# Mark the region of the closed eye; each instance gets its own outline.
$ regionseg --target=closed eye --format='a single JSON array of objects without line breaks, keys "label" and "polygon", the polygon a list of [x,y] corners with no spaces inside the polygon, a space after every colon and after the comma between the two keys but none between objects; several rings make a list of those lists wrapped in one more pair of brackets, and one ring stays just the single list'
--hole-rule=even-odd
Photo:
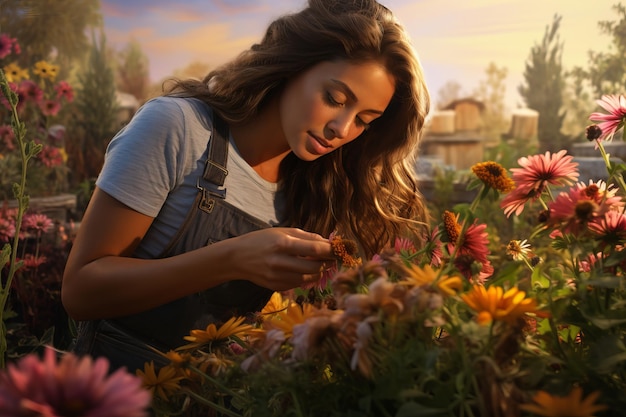
[{"label": "closed eye", "polygon": [[325,102],[329,105],[333,107],[343,107],[344,105],[344,103],[342,103],[336,100],[332,94],[331,92],[327,92],[324,98],[325,98]]}]

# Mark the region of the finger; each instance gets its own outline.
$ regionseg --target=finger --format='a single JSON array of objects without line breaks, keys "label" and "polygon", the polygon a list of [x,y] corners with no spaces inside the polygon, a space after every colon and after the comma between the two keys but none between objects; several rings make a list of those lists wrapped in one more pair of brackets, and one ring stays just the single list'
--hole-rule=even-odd
[{"label": "finger", "polygon": [[328,238],[326,238],[316,233],[305,231],[301,229],[297,228],[284,228],[285,232],[290,236],[305,240],[315,241],[319,241],[328,242]]}]

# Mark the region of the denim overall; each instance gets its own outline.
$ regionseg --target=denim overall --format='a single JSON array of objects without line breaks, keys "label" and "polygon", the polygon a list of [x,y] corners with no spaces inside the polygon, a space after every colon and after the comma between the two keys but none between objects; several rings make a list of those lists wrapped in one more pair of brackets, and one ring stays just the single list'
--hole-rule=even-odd
[{"label": "denim overall", "polygon": [[[235,315],[244,316],[261,310],[272,295],[272,291],[244,280],[228,282],[141,313],[114,319],[101,320],[81,323],[74,352],[108,357],[112,370],[125,365],[131,373],[136,369],[143,369],[145,362],[152,360],[157,364],[165,365],[168,361],[151,350],[150,346],[164,352],[186,344],[185,337],[194,329],[205,329],[209,323],[222,322]],[[226,165],[228,156],[229,136],[228,125],[213,112],[214,130],[208,146],[208,156],[203,175],[198,181],[199,192],[191,209],[179,230],[160,257],[168,257],[187,252],[226,239],[271,226],[226,202],[223,186],[227,172]],[[211,270],[207,268],[206,275],[210,276]]]}]

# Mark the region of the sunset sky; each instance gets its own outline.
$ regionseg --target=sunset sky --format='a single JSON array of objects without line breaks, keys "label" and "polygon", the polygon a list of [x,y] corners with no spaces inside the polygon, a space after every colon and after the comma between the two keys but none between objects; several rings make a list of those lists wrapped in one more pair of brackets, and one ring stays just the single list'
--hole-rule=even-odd
[{"label": "sunset sky", "polygon": [[[485,77],[485,70],[490,62],[508,69],[507,86],[507,104],[511,109],[522,104],[516,88],[523,81],[524,66],[533,45],[542,40],[546,26],[551,23],[555,14],[562,15],[560,38],[564,43],[563,63],[566,70],[575,66],[587,67],[589,50],[605,51],[612,40],[598,29],[598,22],[604,20],[615,21],[619,18],[611,6],[619,0],[387,0],[381,2],[393,11],[407,28],[424,68],[427,83],[434,100],[443,84],[453,80],[462,85],[464,94],[470,94]],[[138,41],[150,61],[150,78],[156,82],[195,61],[217,66],[260,39],[267,24],[282,14],[299,10],[305,5],[305,0],[189,0],[180,3],[166,0],[101,0],[108,43],[117,49],[121,49],[132,39]]]}]

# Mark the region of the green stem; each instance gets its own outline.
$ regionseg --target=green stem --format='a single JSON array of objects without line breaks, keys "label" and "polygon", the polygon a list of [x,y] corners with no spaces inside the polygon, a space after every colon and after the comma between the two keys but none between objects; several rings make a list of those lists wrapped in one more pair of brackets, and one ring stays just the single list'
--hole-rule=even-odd
[{"label": "green stem", "polygon": [[19,231],[21,227],[24,213],[28,206],[28,197],[25,193],[27,168],[28,162],[33,155],[32,150],[26,153],[25,134],[25,127],[20,121],[17,111],[17,100],[11,99],[12,92],[10,90],[9,85],[3,70],[0,68],[0,86],[11,108],[12,125],[20,154],[21,160],[21,173],[19,183],[14,187],[15,197],[17,199],[18,207],[15,223],[15,234],[11,247],[8,275],[5,282],[0,282],[1,291],[0,292],[0,369],[4,369],[6,364],[5,359],[7,348],[6,336],[7,336],[4,320],[4,315],[6,306],[10,293],[12,281],[16,273],[20,266],[17,262],[17,254],[19,243]]},{"label": "green stem", "polygon": [[183,391],[197,401],[202,404],[206,405],[210,407],[214,410],[226,415],[233,417],[243,417],[242,415],[211,401],[200,395],[196,393],[192,390],[187,389]]},{"label": "green stem", "polygon": [[604,148],[601,140],[597,139],[596,138],[596,142],[601,153],[603,159],[607,168],[607,170],[610,176],[609,179],[615,179],[618,183],[623,192],[626,192],[626,183],[625,183],[622,175],[612,175],[611,164],[609,157]]}]

